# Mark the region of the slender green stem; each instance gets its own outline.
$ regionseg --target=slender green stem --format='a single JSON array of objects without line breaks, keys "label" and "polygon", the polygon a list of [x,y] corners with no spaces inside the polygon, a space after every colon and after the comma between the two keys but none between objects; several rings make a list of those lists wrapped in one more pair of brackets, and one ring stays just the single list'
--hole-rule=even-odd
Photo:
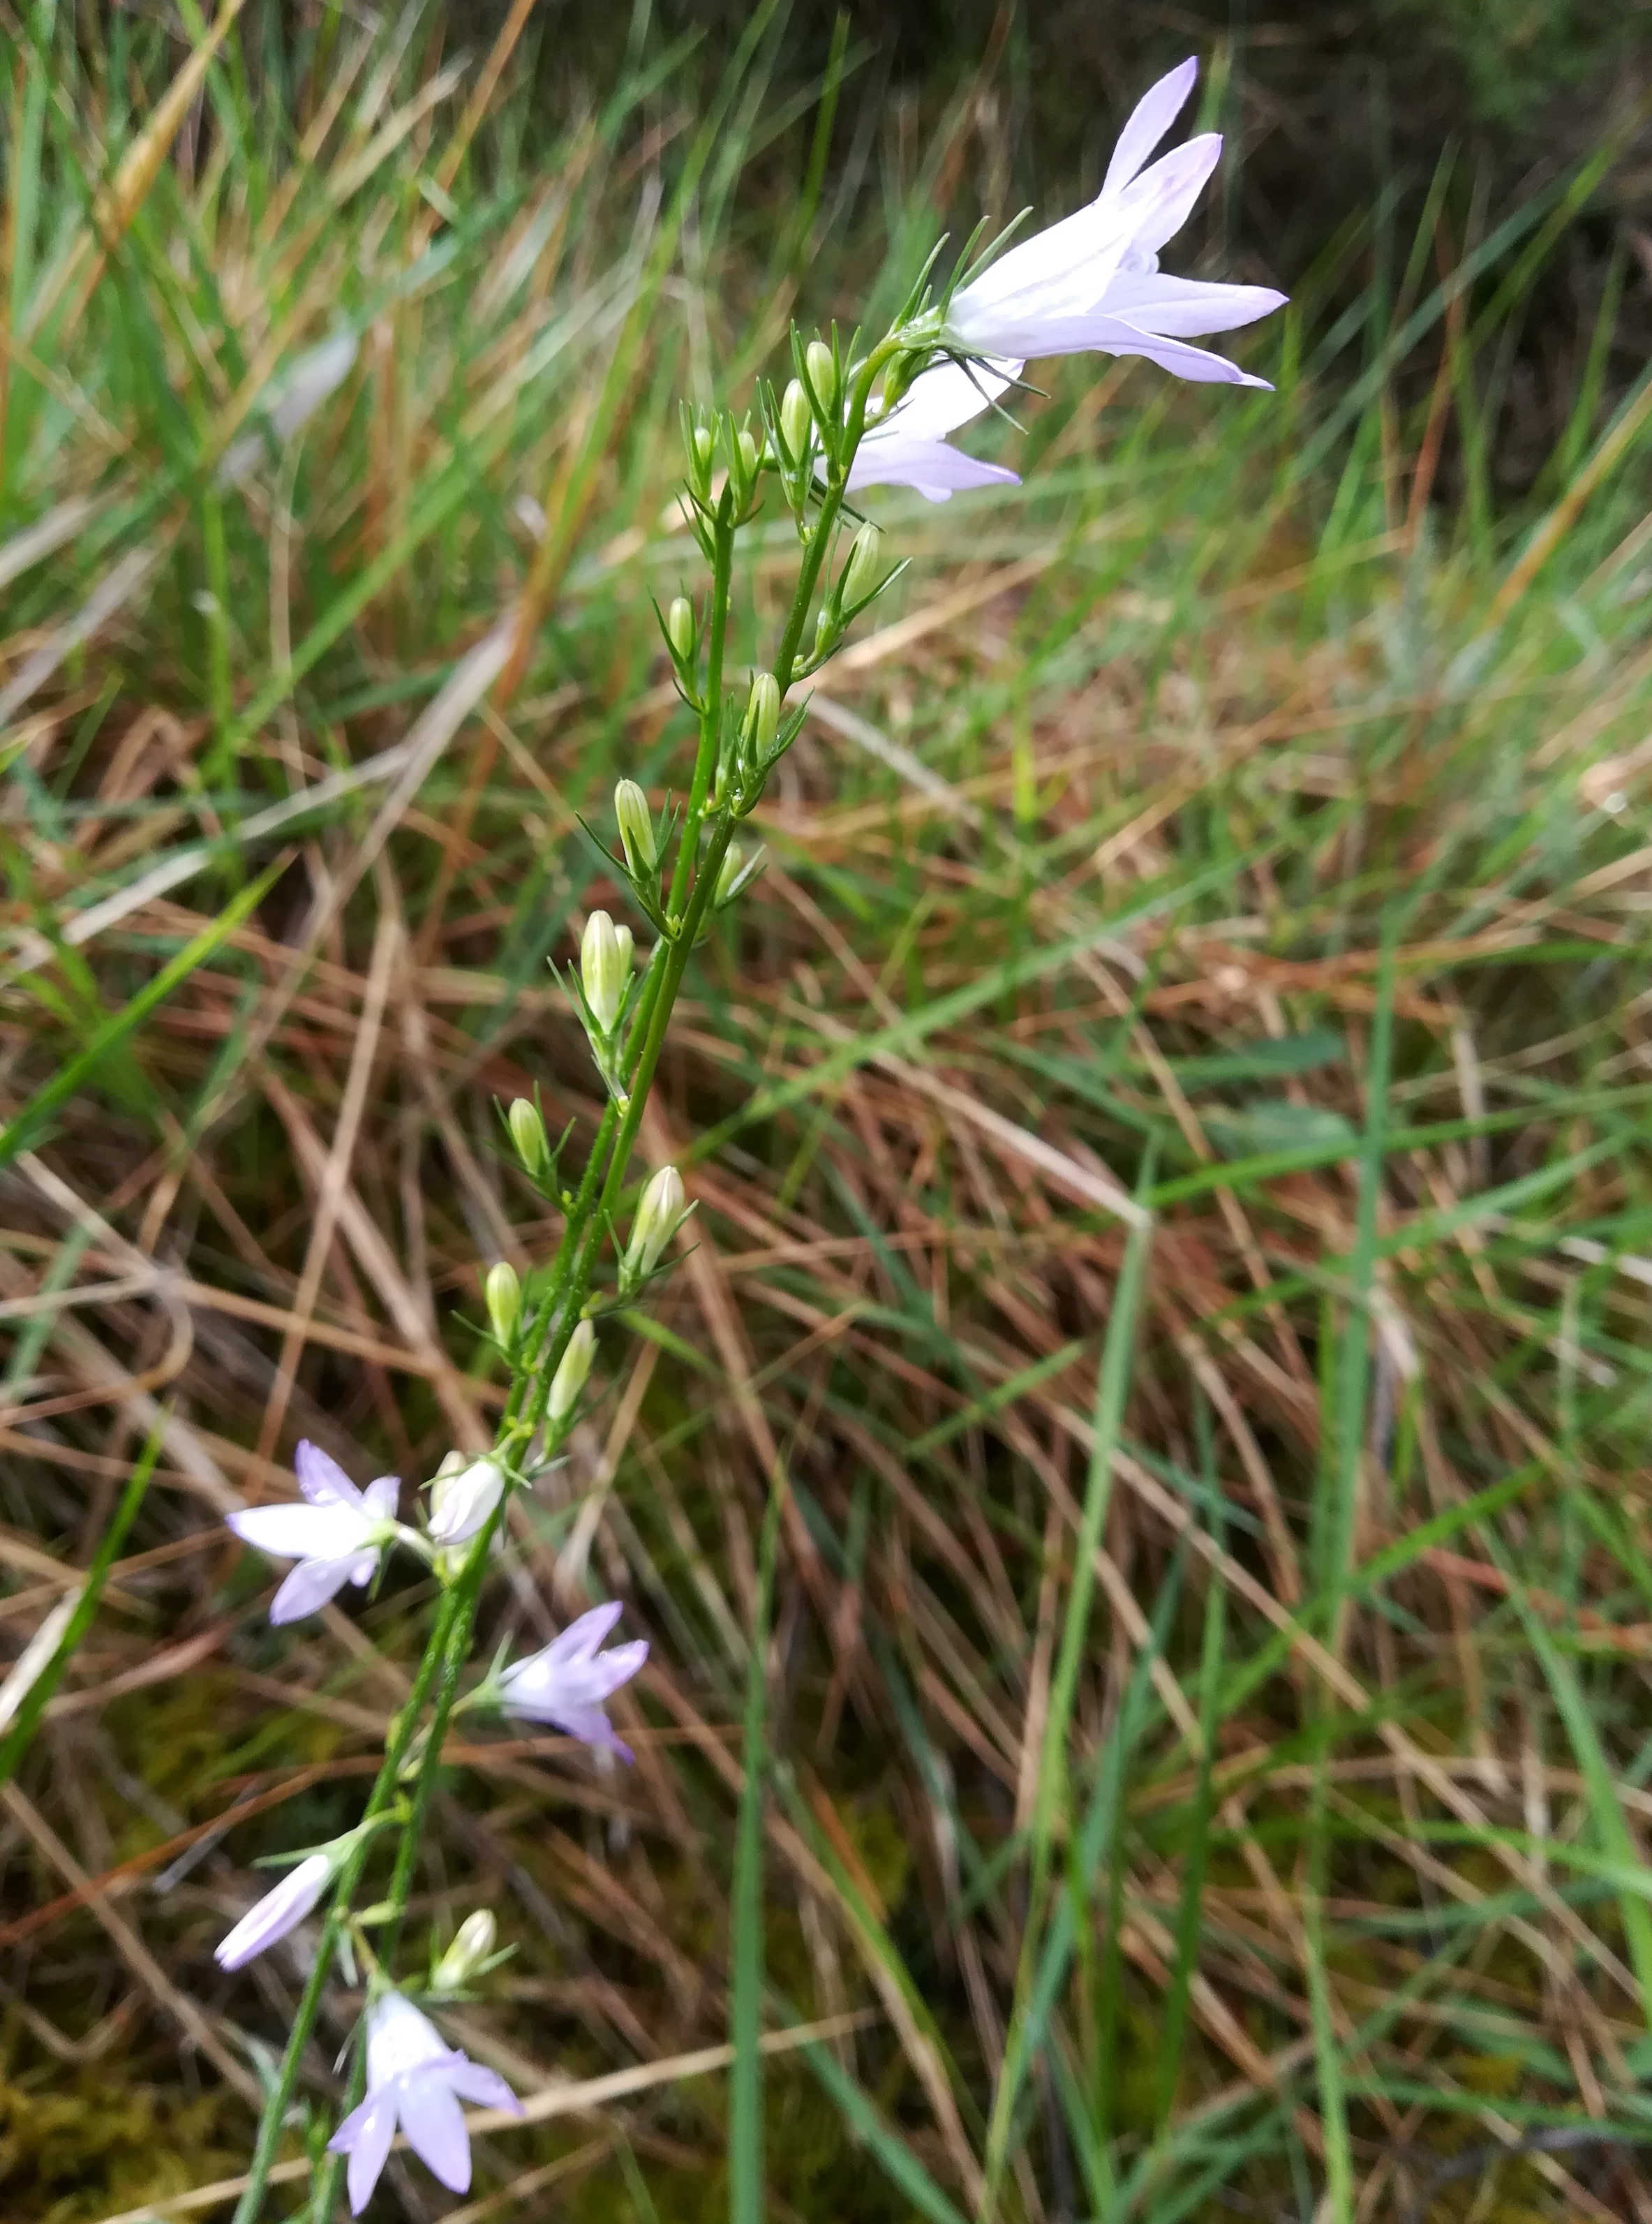
[{"label": "slender green stem", "polygon": [[680,916],[697,858],[700,831],[721,747],[724,659],[735,532],[731,486],[725,486],[714,527],[713,579],[708,626],[708,654],[699,740],[690,794],[672,881],[666,916]]}]

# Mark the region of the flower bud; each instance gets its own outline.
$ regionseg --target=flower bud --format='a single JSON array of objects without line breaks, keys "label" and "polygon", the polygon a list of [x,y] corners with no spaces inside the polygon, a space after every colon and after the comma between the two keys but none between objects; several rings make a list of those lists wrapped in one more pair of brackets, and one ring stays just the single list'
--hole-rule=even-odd
[{"label": "flower bud", "polygon": [[658,1170],[651,1178],[643,1192],[623,1262],[623,1275],[626,1281],[640,1280],[653,1273],[684,1214],[685,1202],[684,1185],[678,1170],[670,1165]]},{"label": "flower bud", "polygon": [[523,1166],[531,1176],[539,1176],[547,1162],[549,1155],[548,1141],[543,1121],[535,1103],[520,1097],[513,1102],[507,1115],[509,1131]]},{"label": "flower bud", "polygon": [[877,584],[881,565],[880,533],[876,526],[867,521],[856,534],[842,578],[841,602],[851,607],[864,599]]},{"label": "flower bud", "polygon": [[312,1911],[330,1881],[335,1866],[331,1849],[309,1854],[256,1903],[213,1950],[222,1969],[236,1971],[287,1935]]},{"label": "flower bud", "polygon": [[780,408],[780,428],[788,451],[793,460],[801,459],[807,452],[810,441],[812,421],[809,401],[800,382],[794,378],[786,388]]},{"label": "flower bud", "polygon": [[721,907],[730,900],[741,881],[743,860],[740,845],[736,843],[731,843],[724,856],[719,873],[714,896],[715,906]]},{"label": "flower bud", "polygon": [[680,664],[687,664],[693,657],[696,647],[694,610],[688,597],[678,596],[672,600],[666,615],[665,628],[667,641],[675,659]]},{"label": "flower bud", "polygon": [[457,1469],[438,1472],[432,1490],[430,1530],[432,1539],[445,1547],[459,1545],[476,1536],[489,1520],[504,1494],[505,1480],[501,1470],[492,1460],[480,1459],[459,1465]]},{"label": "flower bud", "polygon": [[615,812],[626,860],[634,875],[639,876],[655,869],[658,860],[652,813],[646,793],[636,781],[623,779],[615,787],[614,799]]},{"label": "flower bud", "polygon": [[740,477],[747,487],[755,480],[759,462],[759,452],[756,443],[749,432],[742,429],[737,435],[735,444]]},{"label": "flower bud", "polygon": [[805,364],[810,386],[823,411],[829,414],[834,410],[835,402],[835,366],[832,349],[817,338],[810,343],[805,356]]},{"label": "flower bud", "polygon": [[709,427],[703,425],[696,427],[692,435],[692,455],[697,489],[703,494],[709,486],[712,462],[715,452],[715,438]]},{"label": "flower bud", "polygon": [[582,983],[590,1011],[602,1033],[612,1033],[622,1005],[630,972],[632,938],[628,927],[616,930],[610,916],[601,909],[591,913],[583,936],[581,955]]},{"label": "flower bud", "polygon": [[490,1267],[484,1282],[485,1300],[495,1336],[501,1344],[508,1347],[512,1342],[520,1311],[521,1288],[518,1275],[508,1261],[500,1260]]},{"label": "flower bud", "polygon": [[478,1909],[467,1918],[432,1972],[431,1990],[438,1995],[462,1993],[491,1956],[496,1936],[496,1922],[490,1910]]},{"label": "flower bud", "polygon": [[780,701],[779,686],[772,674],[763,671],[755,675],[752,683],[746,730],[748,749],[760,761],[766,761],[773,749],[777,738]]},{"label": "flower bud", "polygon": [[595,1330],[589,1320],[581,1319],[574,1330],[552,1381],[548,1402],[548,1418],[552,1424],[560,1424],[572,1412],[590,1371],[596,1348]]}]

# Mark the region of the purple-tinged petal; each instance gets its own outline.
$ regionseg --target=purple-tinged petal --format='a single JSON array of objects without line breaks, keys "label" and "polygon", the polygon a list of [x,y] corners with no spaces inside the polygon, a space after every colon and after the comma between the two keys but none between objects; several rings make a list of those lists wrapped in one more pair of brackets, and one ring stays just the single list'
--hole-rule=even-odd
[{"label": "purple-tinged petal", "polygon": [[634,1640],[615,1646],[582,1665],[572,1679],[583,1694],[596,1699],[605,1698],[639,1672],[648,1658],[649,1646],[646,1640]]},{"label": "purple-tinged petal", "polygon": [[995,483],[1019,484],[1018,475],[1006,468],[985,463],[938,441],[911,443],[868,440],[859,449],[847,482],[851,491],[878,484],[909,486],[931,502],[946,502],[954,492]]},{"label": "purple-tinged petal", "polygon": [[1269,382],[1247,373],[1226,358],[1173,338],[1163,338],[1105,312],[1064,320],[1051,325],[1044,336],[1044,345],[1051,356],[1088,351],[1142,356],[1175,376],[1194,382],[1219,382],[1265,389]]},{"label": "purple-tinged petal", "polygon": [[335,1560],[303,1560],[290,1571],[272,1600],[268,1616],[272,1625],[282,1625],[305,1617],[323,1608],[351,1578],[357,1561],[350,1558]]},{"label": "purple-tinged petal", "polygon": [[314,1908],[332,1872],[328,1856],[317,1853],[299,1864],[250,1909],[215,1948],[215,1959],[226,1972],[236,1971],[291,1931]]},{"label": "purple-tinged petal", "polygon": [[1175,121],[1192,92],[1199,73],[1197,57],[1190,57],[1156,83],[1143,95],[1120,132],[1102,187],[1103,195],[1123,188],[1132,181]]},{"label": "purple-tinged petal", "polygon": [[539,1664],[547,1668],[560,1668],[571,1663],[591,1657],[623,1614],[623,1602],[614,1601],[598,1606],[580,1615],[538,1653],[517,1665],[520,1671]]},{"label": "purple-tinged petal", "polygon": [[[1135,253],[1155,253],[1183,226],[1220,158],[1222,144],[1220,134],[1205,134],[1186,142],[1146,169],[1120,197],[1117,206],[1129,230],[1131,250]],[[1090,296],[1093,302],[1101,300],[1100,289]]]},{"label": "purple-tinged petal", "polygon": [[554,1727],[592,1748],[608,1751],[629,1764],[635,1759],[632,1749],[619,1737],[605,1711],[599,1706],[571,1705],[564,1706],[546,1717]]},{"label": "purple-tinged petal", "polygon": [[400,2124],[414,2151],[444,2185],[455,2193],[464,2193],[470,2184],[471,2164],[469,2139],[459,2102],[449,2082],[453,2073],[442,2068],[410,2074],[400,2081],[397,2088]]},{"label": "purple-tinged petal", "polygon": [[292,1503],[247,1508],[226,1516],[227,1525],[241,1539],[274,1557],[298,1559],[313,1556],[319,1551],[325,1552],[336,1542],[337,1520],[312,1506]]},{"label": "purple-tinged petal", "polygon": [[296,1475],[301,1493],[312,1505],[340,1503],[352,1507],[360,1506],[360,1495],[344,1471],[330,1456],[309,1440],[301,1440],[296,1448],[294,1463]]},{"label": "purple-tinged petal", "polygon": [[521,2101],[503,2078],[493,2069],[465,2059],[460,2066],[447,2072],[447,2081],[452,2090],[463,2098],[481,2106],[495,2107],[519,2117],[525,2113]]},{"label": "purple-tinged petal", "polygon": [[359,2215],[369,2199],[388,2158],[394,2132],[396,2112],[394,2094],[387,2089],[371,2094],[345,2118],[329,2143],[329,2151],[348,2153],[347,2188],[352,2215]]},{"label": "purple-tinged petal", "polygon": [[1013,336],[1050,309],[1079,309],[1098,300],[1133,241],[1134,220],[1116,200],[1088,205],[1010,250],[954,298],[948,317],[949,328],[972,351],[988,357],[1024,357],[1027,352]]},{"label": "purple-tinged petal", "polygon": [[1283,305],[1289,297],[1271,287],[1185,280],[1150,274],[1120,276],[1109,288],[1102,307],[1107,316],[1119,318],[1142,332],[1183,339],[1245,326]]},{"label": "purple-tinged petal", "polygon": [[870,439],[895,439],[905,440],[937,439],[979,416],[1011,385],[1024,366],[1012,357],[987,365],[941,362],[922,373],[887,420],[867,436]]},{"label": "purple-tinged petal", "polygon": [[377,1478],[368,1485],[363,1494],[363,1509],[375,1520],[394,1521],[397,1514],[400,1484],[398,1476],[387,1475]]},{"label": "purple-tinged petal", "polygon": [[368,2080],[370,2091],[387,2086],[411,2073],[426,2071],[432,2066],[448,2066],[465,2057],[447,2047],[432,2023],[400,1993],[393,1990],[381,1994],[368,2012]]}]

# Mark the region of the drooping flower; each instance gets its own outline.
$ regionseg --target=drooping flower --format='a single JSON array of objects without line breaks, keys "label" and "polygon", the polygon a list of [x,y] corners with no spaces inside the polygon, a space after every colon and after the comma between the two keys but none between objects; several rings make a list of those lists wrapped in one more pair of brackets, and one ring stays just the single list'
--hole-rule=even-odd
[{"label": "drooping flower", "polygon": [[295,1470],[305,1503],[248,1508],[227,1516],[227,1525],[243,1540],[272,1557],[298,1561],[280,1587],[269,1608],[272,1624],[287,1623],[319,1610],[347,1583],[367,1585],[376,1571],[384,1546],[394,1533],[400,1480],[393,1476],[381,1476],[359,1493],[337,1463],[314,1444],[304,1440],[296,1447]]},{"label": "drooping flower", "polygon": [[1013,474],[946,448],[943,435],[981,413],[1018,375],[1025,358],[1090,351],[1143,356],[1173,375],[1190,381],[1266,386],[1225,357],[1188,344],[1192,338],[1247,325],[1279,306],[1286,297],[1271,288],[1176,279],[1158,272],[1158,252],[1186,221],[1220,153],[1220,135],[1201,134],[1149,164],[1148,160],[1185,104],[1198,73],[1191,58],[1149,89],[1124,127],[1096,200],[1010,250],[952,298],[941,339],[970,363],[943,362],[924,372],[887,420],[867,436],[852,467],[849,486],[899,483],[940,502],[959,488],[1013,478]]},{"label": "drooping flower", "polygon": [[238,1970],[293,1930],[313,1910],[332,1873],[333,1861],[326,1853],[315,1853],[295,1866],[242,1918],[214,1949],[215,1959],[227,1973]]},{"label": "drooping flower", "polygon": [[581,1615],[545,1647],[505,1669],[499,1678],[500,1703],[506,1711],[550,1724],[592,1747],[606,1749],[629,1761],[634,1757],[611,1725],[602,1703],[640,1671],[650,1650],[646,1640],[631,1640],[602,1652],[598,1649],[621,1614],[621,1605],[615,1601]]},{"label": "drooping flower", "polygon": [[459,2103],[462,2099],[522,2114],[521,2104],[500,2075],[446,2045],[431,2022],[401,1994],[392,1990],[381,1996],[368,2012],[367,2097],[345,2119],[328,2145],[330,2151],[348,2154],[347,2187],[353,2215],[363,2209],[385,2165],[398,2123],[414,2151],[444,2185],[457,2194],[469,2190],[471,2170],[469,2136]]}]

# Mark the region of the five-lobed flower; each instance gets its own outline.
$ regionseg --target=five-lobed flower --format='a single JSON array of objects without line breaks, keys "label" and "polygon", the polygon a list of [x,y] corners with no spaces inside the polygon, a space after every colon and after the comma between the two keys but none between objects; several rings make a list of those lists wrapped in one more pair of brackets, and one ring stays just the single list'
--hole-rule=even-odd
[{"label": "five-lobed flower", "polygon": [[330,1852],[316,1852],[298,1863],[236,1923],[214,1949],[214,1957],[225,1972],[236,1972],[291,1932],[312,1911],[332,1875],[335,1863]]},{"label": "five-lobed flower", "polygon": [[1095,201],[1009,250],[952,296],[936,340],[951,358],[924,371],[887,418],[865,436],[848,476],[850,490],[881,483],[906,485],[937,502],[962,489],[1015,480],[1016,474],[949,448],[944,436],[989,408],[1017,377],[1027,358],[1091,351],[1144,357],[1174,376],[1194,382],[1266,385],[1225,357],[1188,344],[1194,338],[1247,325],[1281,305],[1285,297],[1272,288],[1175,279],[1158,272],[1158,251],[1185,223],[1221,151],[1220,135],[1201,135],[1151,163],[1147,161],[1187,102],[1198,73],[1191,58],[1150,88],[1127,121]]},{"label": "five-lobed flower", "polygon": [[602,1642],[621,1615],[621,1604],[611,1602],[582,1614],[546,1646],[502,1671],[498,1679],[499,1702],[504,1711],[548,1723],[589,1745],[629,1760],[634,1756],[614,1730],[602,1703],[640,1671],[648,1656],[647,1640],[635,1640],[601,1651]]},{"label": "five-lobed flower", "polygon": [[352,2215],[363,2209],[385,2165],[398,2124],[413,2151],[445,2187],[461,2195],[470,2188],[471,2170],[469,2134],[459,2103],[464,2100],[522,2115],[522,2105],[498,2073],[447,2047],[429,2019],[398,1991],[381,1993],[367,2013],[367,2092],[363,2102],[348,2114],[329,2143],[329,2151],[348,2155],[347,2187]]},{"label": "five-lobed flower", "polygon": [[297,1446],[294,1468],[304,1502],[247,1508],[227,1516],[227,1524],[239,1538],[272,1557],[298,1562],[278,1589],[268,1612],[271,1623],[284,1624],[320,1610],[348,1583],[365,1587],[377,1571],[385,1545],[396,1535],[395,1516],[400,1485],[395,1476],[381,1476],[359,1492],[335,1461],[307,1439]]}]

